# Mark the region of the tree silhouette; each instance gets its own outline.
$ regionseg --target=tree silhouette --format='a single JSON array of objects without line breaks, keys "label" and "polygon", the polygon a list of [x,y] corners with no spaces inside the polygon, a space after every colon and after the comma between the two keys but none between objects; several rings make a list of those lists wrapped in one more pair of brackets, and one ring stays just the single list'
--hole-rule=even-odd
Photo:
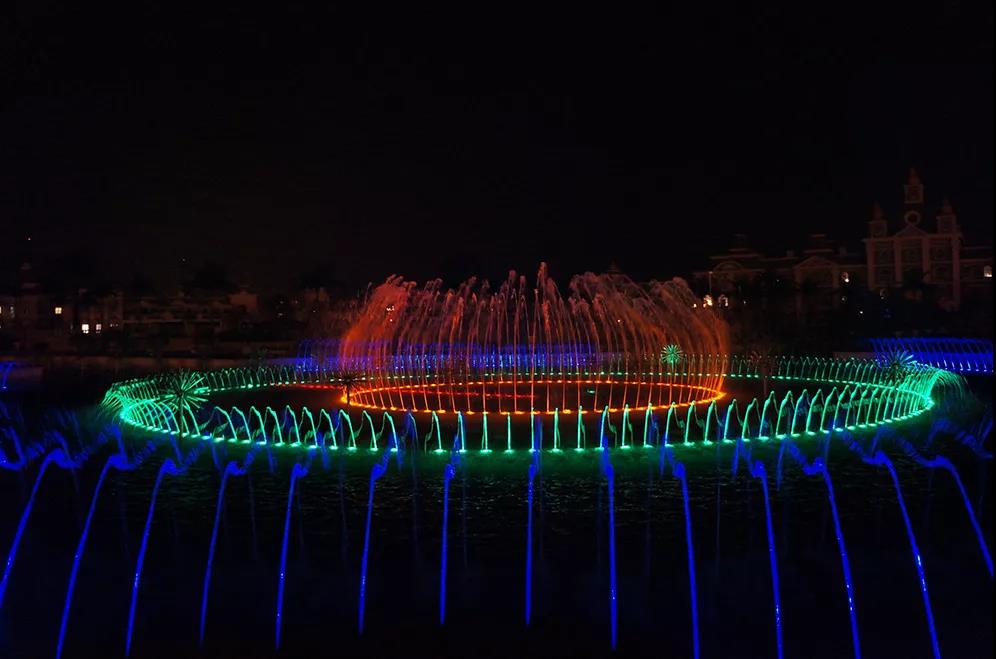
[{"label": "tree silhouette", "polygon": [[913,369],[916,363],[915,357],[908,351],[901,349],[895,349],[886,353],[880,358],[880,362],[885,370],[888,378],[891,383],[895,385],[901,384],[904,379]]},{"label": "tree silhouette", "polygon": [[769,380],[774,371],[776,363],[777,344],[769,339],[765,338],[759,338],[753,343],[749,353],[750,357],[750,362],[756,367],[758,376],[762,379],[762,397],[767,399],[769,384]]},{"label": "tree silhouette", "polygon": [[340,381],[344,389],[346,400],[346,406],[349,407],[351,403],[351,393],[354,386],[356,385],[360,378],[356,372],[346,371],[340,377]]},{"label": "tree silhouette", "polygon": [[207,399],[208,387],[204,385],[204,378],[201,374],[190,371],[181,371],[170,376],[159,401],[173,412],[180,432],[188,432],[187,417],[193,418],[193,414]]}]

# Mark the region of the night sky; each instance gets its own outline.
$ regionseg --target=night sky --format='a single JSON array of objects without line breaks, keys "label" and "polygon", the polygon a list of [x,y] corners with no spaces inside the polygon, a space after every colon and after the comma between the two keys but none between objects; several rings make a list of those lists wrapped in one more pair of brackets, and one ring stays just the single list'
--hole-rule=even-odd
[{"label": "night sky", "polygon": [[497,5],[489,13],[433,14],[420,2],[414,15],[400,16],[385,5],[370,15],[279,9],[279,13],[254,15],[243,6],[181,15],[139,1],[98,16],[90,3],[25,3],[0,30],[0,64],[6,96],[0,107],[0,234],[9,267],[28,234],[38,260],[84,251],[97,259],[108,278],[125,279],[138,269],[167,284],[206,260],[222,263],[236,280],[264,288],[283,286],[314,269],[352,287],[396,273],[421,280],[438,275],[453,281],[477,273],[496,278],[512,267],[533,275],[540,260],[548,261],[557,277],[616,264],[638,278],[669,277],[702,266],[739,231],[766,249],[798,248],[800,237],[816,230],[856,242],[863,234],[874,199],[896,213],[907,168],[918,167],[932,204],[949,195],[971,244],[992,241],[992,3],[878,4],[805,3],[761,13],[716,5],[707,13],[578,17],[573,13],[513,16]]}]

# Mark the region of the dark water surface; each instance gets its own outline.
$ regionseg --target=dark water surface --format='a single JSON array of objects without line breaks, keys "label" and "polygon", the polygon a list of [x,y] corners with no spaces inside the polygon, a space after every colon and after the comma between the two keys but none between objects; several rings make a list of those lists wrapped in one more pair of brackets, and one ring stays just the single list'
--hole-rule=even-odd
[{"label": "dark water surface", "polygon": [[[377,483],[372,521],[364,634],[357,633],[359,579],[370,471],[378,457],[365,451],[314,453],[307,475],[297,482],[289,530],[281,651],[274,650],[278,576],[291,467],[308,459],[305,450],[275,449],[273,471],[264,453],[257,453],[248,476],[230,477],[218,537],[203,650],[197,644],[204,573],[220,478],[216,465],[245,458],[246,447],[222,445],[203,450],[187,474],[165,477],[154,517],[138,599],[132,655],[138,657],[235,656],[569,656],[610,654],[607,490],[596,453],[544,453],[535,491],[532,624],[525,626],[526,493],[530,458],[527,452],[463,455],[449,490],[447,623],[438,625],[443,471],[451,455],[403,450]],[[776,657],[771,580],[762,488],[744,469],[731,476],[732,445],[674,449],[688,470],[703,657]],[[693,656],[683,503],[678,479],[659,471],[657,450],[613,451],[618,582],[619,656]],[[893,484],[887,471],[864,464],[840,443],[831,445],[831,472],[851,563],[862,652],[866,657],[929,657],[932,651],[917,576]],[[853,657],[841,563],[823,479],[805,475],[786,456],[781,487],[776,487],[777,443],[753,447],[768,472],[781,593],[785,657]],[[942,653],[949,657],[992,657],[992,582],[957,488],[947,472],[933,472],[895,454],[899,478],[923,557]],[[75,474],[52,467],[46,475],[20,548],[0,616],[0,657],[53,657],[70,569],[105,451]],[[135,472],[111,472],[100,496],[76,587],[63,656],[123,656],[133,574],[153,483],[162,460],[176,454],[167,444]],[[992,534],[992,465],[950,440],[940,450],[957,464],[990,546]],[[0,473],[0,555],[5,556],[38,469]],[[128,437],[138,447],[148,438]]]}]

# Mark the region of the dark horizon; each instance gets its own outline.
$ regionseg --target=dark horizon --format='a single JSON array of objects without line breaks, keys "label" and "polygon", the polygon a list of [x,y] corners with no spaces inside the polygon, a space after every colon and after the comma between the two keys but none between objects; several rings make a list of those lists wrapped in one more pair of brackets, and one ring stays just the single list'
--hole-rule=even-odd
[{"label": "dark horizon", "polygon": [[0,177],[1,238],[10,247],[31,236],[33,250],[50,260],[85,251],[111,280],[127,280],[135,270],[172,283],[206,260],[221,263],[236,281],[277,288],[319,268],[351,289],[396,273],[420,281],[440,276],[452,283],[474,274],[496,279],[512,268],[532,277],[543,260],[560,282],[577,272],[605,270],[611,263],[638,279],[666,278],[702,267],[741,232],[766,251],[800,248],[807,233],[823,232],[859,247],[875,200],[895,219],[907,170],[918,168],[931,211],[947,196],[960,217],[967,245],[992,243],[992,8],[943,2],[921,11],[884,7],[768,10],[762,15],[726,10],[711,16],[663,16],[629,23],[621,32],[504,32],[494,25],[436,35],[417,30],[391,35],[358,15],[255,17],[224,12],[177,18],[143,4],[109,18],[83,9],[22,8],[8,37],[3,76],[14,95],[2,112],[6,152]]}]

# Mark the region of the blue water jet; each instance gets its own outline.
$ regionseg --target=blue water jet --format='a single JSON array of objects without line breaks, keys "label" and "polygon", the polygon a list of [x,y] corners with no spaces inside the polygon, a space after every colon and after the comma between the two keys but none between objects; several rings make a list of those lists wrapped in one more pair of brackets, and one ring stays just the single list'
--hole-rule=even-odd
[{"label": "blue water jet", "polygon": [[216,507],[216,513],[213,524],[205,572],[200,615],[199,636],[199,645],[203,647],[209,588],[218,532],[218,525],[222,514],[225,489],[229,476],[243,475],[248,470],[239,467],[236,461],[230,461],[226,466],[222,474]]},{"label": "blue water jet", "polygon": [[526,563],[525,590],[525,623],[527,627],[531,622],[532,594],[533,550],[533,513],[534,483],[538,462],[537,453],[534,453],[528,471],[527,504],[528,511],[527,516]]},{"label": "blue water jet", "polygon": [[697,596],[697,591],[692,533],[692,526],[688,492],[687,475],[683,463],[674,463],[673,475],[680,480],[683,500],[685,523],[690,595],[693,638],[693,655],[695,659],[699,659],[700,653]]},{"label": "blue water jet", "polygon": [[740,437],[736,442],[732,463],[732,473],[736,475],[741,453],[745,453],[745,458],[749,474],[761,483],[765,509],[766,531],[769,553],[769,561],[773,590],[774,611],[776,638],[777,656],[781,659],[783,654],[780,596],[776,554],[766,473],[763,463],[759,459],[751,464],[751,445],[744,442]]},{"label": "blue water jet", "polygon": [[954,480],[962,498],[967,513],[976,535],[978,543],[991,578],[993,578],[993,565],[991,555],[982,530],[961,479],[954,465],[945,457],[939,456],[929,459],[921,455],[906,442],[902,442],[905,452],[920,464],[932,469],[940,468],[949,472]]},{"label": "blue water jet", "polygon": [[773,527],[765,468],[762,461],[758,460],[750,465],[750,475],[760,481],[765,505],[766,529],[769,552],[769,561],[772,581],[777,652],[778,659],[783,659],[783,643],[779,581]]},{"label": "blue water jet", "polygon": [[[153,487],[147,516],[137,560],[132,586],[132,592],[126,637],[125,655],[129,657],[132,642],[134,621],[137,602],[138,590],[150,533],[159,489],[165,475],[182,475],[186,470],[186,464],[178,466],[172,459],[167,458],[161,466]],[[191,461],[196,460],[196,454],[192,452],[188,457]]]},{"label": "blue water jet", "polygon": [[108,473],[112,467],[119,470],[126,470],[132,468],[123,454],[114,454],[109,457],[100,471],[94,490],[85,523],[75,553],[62,614],[57,642],[56,655],[57,659],[61,657],[72,599],[80,564],[101,489]]},{"label": "blue water jet", "polygon": [[385,450],[382,458],[372,467],[369,482],[368,503],[364,539],[364,545],[362,557],[359,590],[358,617],[358,632],[361,636],[364,630],[367,576],[369,556],[370,534],[376,481],[386,472],[391,453]]},{"label": "blue water jet", "polygon": [[[672,475],[680,481],[682,494],[685,522],[687,557],[689,576],[690,600],[693,640],[693,656],[698,659],[700,655],[696,571],[695,567],[691,516],[687,482],[687,473],[685,465],[675,460],[670,447],[665,439],[660,445],[659,469],[662,475],[666,464],[670,464],[672,468]],[[655,421],[653,430],[657,432],[657,426]]]},{"label": "blue water jet", "polygon": [[[860,659],[861,653],[857,622],[853,582],[849,561],[829,470],[826,465],[826,449],[824,449],[824,457],[808,462],[791,440],[787,439],[782,445],[781,453],[787,449],[789,453],[800,465],[807,476],[819,475],[823,478],[833,519],[836,538],[841,561],[844,578],[852,636],[852,642],[855,659]],[[828,433],[825,446],[829,446],[830,434]],[[781,474],[777,476],[780,483]]]},{"label": "blue water jet", "polygon": [[835,534],[841,559],[847,594],[848,605],[855,659],[860,659],[861,654],[855,606],[855,598],[849,560],[846,548],[835,498],[834,491],[829,471],[824,462],[818,461],[818,470],[822,473],[827,490],[830,505],[835,528]]},{"label": "blue water jet", "polygon": [[297,462],[293,468],[291,475],[285,515],[285,521],[283,534],[278,585],[278,590],[275,625],[275,648],[279,651],[281,639],[282,619],[285,579],[286,573],[286,562],[291,514],[295,482],[307,475],[309,467]]},{"label": "blue water jet", "polygon": [[609,602],[610,606],[611,643],[613,651],[617,646],[617,589],[616,556],[614,510],[614,470],[607,450],[602,450],[601,455],[601,469],[607,481],[608,503],[609,566],[610,580]]},{"label": "blue water jet", "polygon": [[[883,467],[888,471],[892,480],[903,519],[905,524],[910,547],[917,573],[931,640],[932,648],[935,659],[939,659],[940,655],[939,644],[922,559],[905,503],[896,471],[892,462],[881,450],[876,450],[870,455],[861,447],[850,433],[841,433],[841,439],[849,449],[858,454],[862,461],[872,466]],[[881,430],[872,440],[873,446],[877,445],[881,437]]]},{"label": "blue water jet", "polygon": [[0,607],[2,607],[4,596],[19,544],[32,509],[36,495],[49,465],[57,459],[57,455],[64,455],[61,449],[55,449],[46,456],[39,469],[28,500],[22,512],[14,538],[6,560],[3,576],[0,582]]},{"label": "blue water jet", "polygon": [[901,490],[899,480],[892,462],[882,451],[877,451],[873,457],[867,460],[870,464],[885,466],[891,476],[907,531],[910,546],[919,579],[919,583],[929,628],[933,652],[935,659],[941,658],[939,646],[923,563],[913,529]]},{"label": "blue water jet", "polygon": [[456,473],[452,463],[448,463],[445,468],[444,472],[443,503],[443,519],[442,532],[441,555],[440,587],[439,598],[439,622],[442,626],[445,621],[447,572],[448,542],[448,527],[449,497],[450,483]]}]

